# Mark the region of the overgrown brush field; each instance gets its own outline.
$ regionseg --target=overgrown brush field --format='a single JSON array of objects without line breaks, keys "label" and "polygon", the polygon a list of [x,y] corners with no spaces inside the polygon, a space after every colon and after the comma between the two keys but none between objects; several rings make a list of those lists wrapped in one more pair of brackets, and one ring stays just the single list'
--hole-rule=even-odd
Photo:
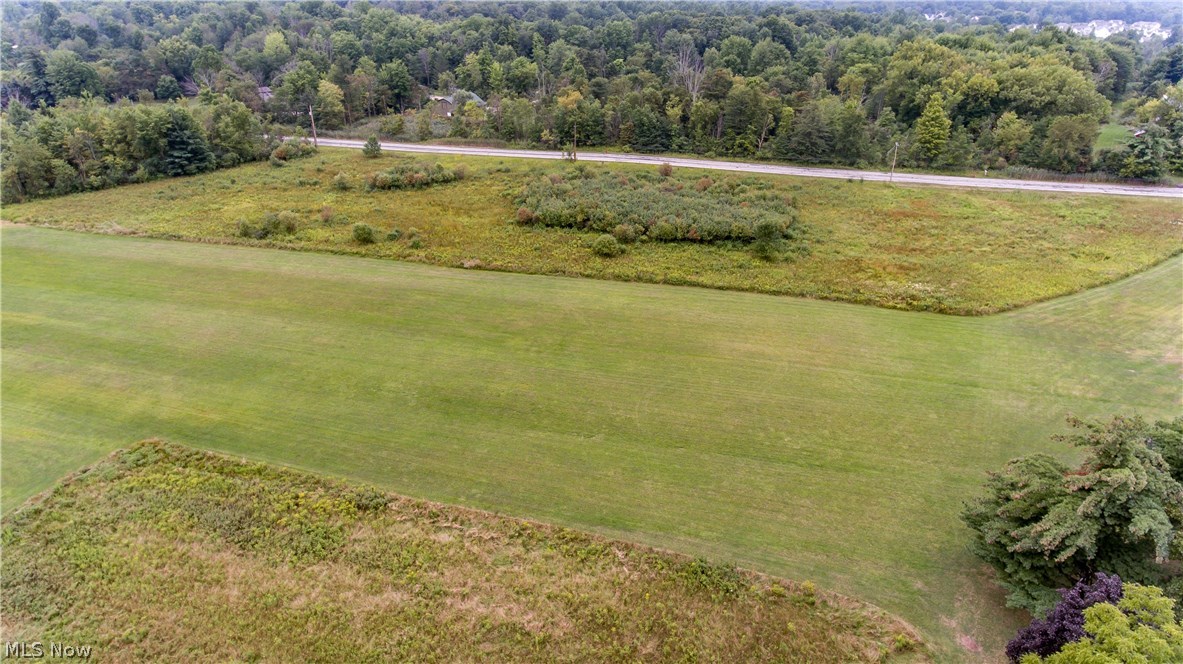
[{"label": "overgrown brush field", "polygon": [[867,662],[928,660],[912,628],[876,609],[793,582],[566,529],[401,497],[306,474],[149,440],[115,454],[65,480],[47,496],[4,519],[5,577],[1,601],[5,639],[90,644],[98,661],[267,661],[730,662]]},{"label": "overgrown brush field", "polygon": [[1065,415],[1104,416],[1120,412],[1169,417],[1179,413],[1183,328],[1179,315],[1183,260],[1177,259],[1109,286],[992,317],[956,317],[734,292],[466,270],[338,256],[9,227],[3,229],[3,463],[0,484],[5,510],[112,450],[151,436],[364,482],[403,494],[531,518],[760,570],[872,602],[916,625],[942,661],[991,659],[1024,618],[1002,609],[1002,596],[967,548],[969,534],[956,517],[964,502],[979,492],[986,473],[1016,456],[1042,451],[1076,462],[1078,451],[1048,437],[1064,430]]},{"label": "overgrown brush field", "polygon": [[[322,149],[320,154],[274,167],[261,163],[190,178],[156,182],[5,207],[4,219],[77,230],[327,251],[494,270],[700,286],[851,301],[887,307],[964,314],[995,312],[1100,285],[1150,267],[1183,249],[1183,215],[1173,200],[900,187],[882,184],[676,170],[660,180],[671,192],[668,200],[645,198],[667,218],[617,222],[627,250],[600,252],[593,247],[598,235],[585,229],[518,223],[519,201],[530,184],[551,176],[572,186],[660,178],[655,166],[607,166],[471,157],[440,157],[440,169],[417,158],[389,153],[368,160],[358,150]],[[741,199],[758,194],[774,206],[790,200],[797,216],[789,244],[774,251],[754,251],[742,242],[708,243],[685,221],[695,207],[736,216],[733,205],[757,205]],[[257,238],[239,228],[259,229],[267,214],[295,214],[299,221],[294,231]],[[373,227],[377,242],[357,242],[350,229],[357,223]],[[603,191],[602,200],[636,198],[635,188],[621,184],[620,192]],[[650,227],[659,235],[687,241],[646,242]],[[772,213],[788,229],[789,215]]]},{"label": "overgrown brush field", "polygon": [[520,206],[516,216],[520,223],[535,223],[550,227],[564,227],[615,234],[618,240],[629,242],[641,240],[712,243],[728,241],[745,242],[755,240],[760,229],[768,227],[773,238],[784,239],[796,221],[796,213],[787,197],[771,192],[773,184],[756,180],[757,188],[733,181],[718,186],[709,178],[702,178],[691,188],[669,178],[642,172],[633,177],[615,176],[608,172],[584,177],[577,172],[571,181],[557,174],[538,178],[526,186],[516,201]]}]

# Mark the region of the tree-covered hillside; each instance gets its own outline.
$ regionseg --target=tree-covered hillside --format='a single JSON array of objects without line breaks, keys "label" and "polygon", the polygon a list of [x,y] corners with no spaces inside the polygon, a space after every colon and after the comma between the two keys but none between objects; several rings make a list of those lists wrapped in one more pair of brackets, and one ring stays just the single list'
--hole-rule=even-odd
[{"label": "tree-covered hillside", "polygon": [[[310,114],[321,130],[360,125],[388,137],[494,139],[553,148],[569,144],[871,166],[897,161],[901,166],[957,170],[1020,166],[1069,173],[1100,170],[1116,176],[1155,179],[1183,169],[1183,55],[1177,7],[1151,2],[1117,5],[1018,3],[856,3],[852,4],[589,2],[569,3],[305,2],[5,2],[0,62],[6,116],[4,163],[16,178],[25,164],[49,164],[17,186],[6,180],[6,197],[119,183],[128,170],[104,165],[136,137],[107,128],[100,105],[70,102],[74,97],[149,102],[195,98],[187,107],[222,105],[222,115],[257,114],[258,137],[267,123],[310,125]],[[1092,18],[1157,21],[1169,37],[1127,31],[1099,39],[1055,28],[1051,23]],[[1128,126],[1128,136],[1108,150],[1094,150],[1100,126],[1109,123]],[[212,124],[198,122],[208,142]]]}]

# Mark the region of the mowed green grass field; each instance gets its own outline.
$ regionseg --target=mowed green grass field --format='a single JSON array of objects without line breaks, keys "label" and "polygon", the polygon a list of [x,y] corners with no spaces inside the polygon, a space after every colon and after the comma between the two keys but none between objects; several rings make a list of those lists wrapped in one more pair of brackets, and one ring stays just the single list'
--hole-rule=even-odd
[{"label": "mowed green grass field", "polygon": [[967,549],[957,512],[991,470],[1018,454],[1045,451],[1070,459],[1077,453],[1047,437],[1064,429],[1064,416],[1133,412],[1160,417],[1179,413],[1183,261],[1176,258],[1119,283],[1006,314],[967,318],[717,290],[462,270],[343,256],[105,236],[12,226],[3,229],[3,501],[6,509],[111,449],[154,437],[372,483],[409,495],[549,521],[748,566],[868,600],[917,624],[945,659],[993,659],[1022,617],[1001,608],[1001,597]]},{"label": "mowed green grass field", "polygon": [[1094,146],[1094,151],[1098,152],[1105,149],[1117,149],[1123,147],[1126,142],[1132,137],[1132,133],[1130,129],[1122,124],[1112,123],[1108,123],[1100,126],[1100,132]]}]

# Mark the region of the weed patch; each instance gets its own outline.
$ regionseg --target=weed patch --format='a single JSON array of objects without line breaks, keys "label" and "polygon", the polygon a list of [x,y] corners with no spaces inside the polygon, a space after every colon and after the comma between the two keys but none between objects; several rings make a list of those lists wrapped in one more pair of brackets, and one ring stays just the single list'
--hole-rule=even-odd
[{"label": "weed patch", "polygon": [[402,165],[383,171],[371,174],[366,181],[366,191],[408,189],[417,189],[444,183],[452,182],[464,178],[464,172],[461,168],[453,169],[448,169],[439,164],[414,163]]},{"label": "weed patch", "polygon": [[11,636],[28,639],[55,638],[92,643],[102,659],[159,660],[175,654],[178,647],[201,659],[294,661],[362,650],[416,660],[460,660],[476,652],[496,661],[615,661],[619,659],[704,659],[714,661],[757,661],[769,658],[826,662],[880,661],[903,646],[927,656],[910,627],[877,610],[833,595],[808,608],[784,601],[766,590],[782,584],[762,575],[558,528],[389,495],[384,492],[148,440],[115,454],[69,479],[41,503],[28,506],[4,519],[5,591],[0,601]]},{"label": "weed patch", "polygon": [[587,177],[563,178],[553,175],[538,179],[526,186],[515,201],[518,206],[517,221],[524,223],[608,233],[615,232],[635,238],[644,237],[663,242],[696,242],[709,243],[725,241],[752,242],[761,232],[782,239],[795,239],[799,234],[796,228],[796,213],[788,197],[769,191],[764,182],[747,183],[737,182],[710,192],[686,188],[680,183],[667,180],[671,171],[655,178],[644,172],[630,176],[608,173]]}]

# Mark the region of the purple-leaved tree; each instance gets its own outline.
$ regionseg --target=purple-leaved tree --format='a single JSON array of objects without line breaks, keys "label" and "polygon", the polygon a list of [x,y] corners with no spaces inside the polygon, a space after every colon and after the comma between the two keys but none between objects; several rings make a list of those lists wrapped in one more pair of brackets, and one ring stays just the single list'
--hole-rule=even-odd
[{"label": "purple-leaved tree", "polygon": [[1030,625],[1022,629],[1007,645],[1006,652],[1011,662],[1017,662],[1028,653],[1035,653],[1042,657],[1046,657],[1059,651],[1065,645],[1086,637],[1084,626],[1085,620],[1083,612],[1087,608],[1098,603],[1116,604],[1123,596],[1122,581],[1119,576],[1097,573],[1093,582],[1082,579],[1071,588],[1058,590],[1061,599],[1042,620],[1033,620]]}]

